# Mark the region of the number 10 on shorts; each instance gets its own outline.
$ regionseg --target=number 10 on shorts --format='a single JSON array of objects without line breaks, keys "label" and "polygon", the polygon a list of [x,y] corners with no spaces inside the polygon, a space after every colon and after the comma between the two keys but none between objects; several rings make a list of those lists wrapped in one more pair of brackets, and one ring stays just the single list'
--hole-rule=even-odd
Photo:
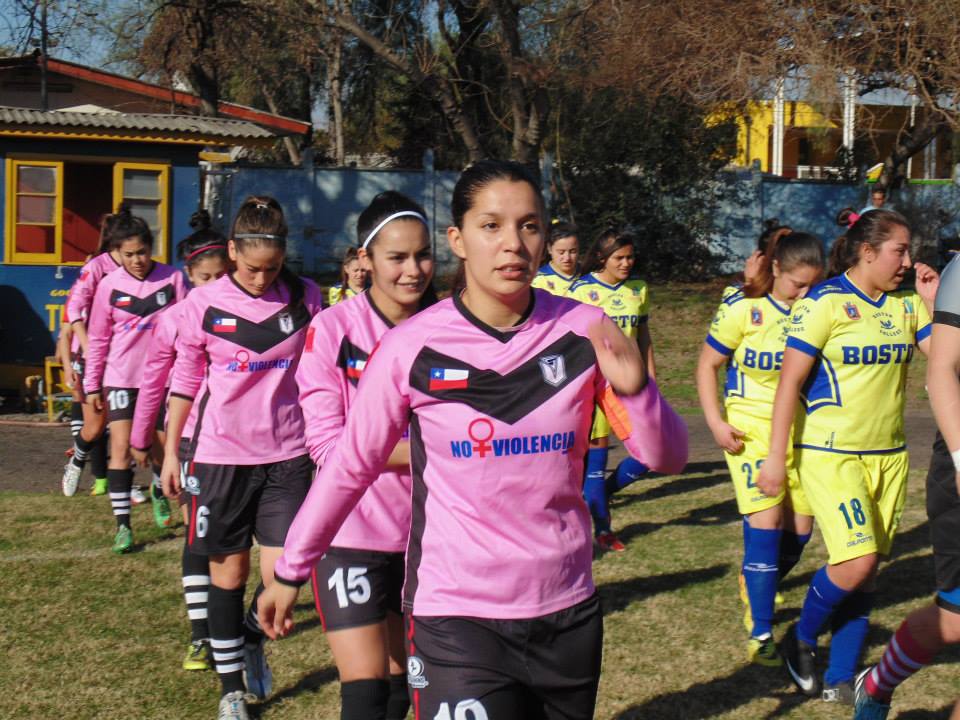
[{"label": "number 10 on shorts", "polygon": [[479,701],[474,699],[470,699],[457,702],[452,715],[449,703],[443,702],[433,720],[488,720],[488,716],[485,709]]}]

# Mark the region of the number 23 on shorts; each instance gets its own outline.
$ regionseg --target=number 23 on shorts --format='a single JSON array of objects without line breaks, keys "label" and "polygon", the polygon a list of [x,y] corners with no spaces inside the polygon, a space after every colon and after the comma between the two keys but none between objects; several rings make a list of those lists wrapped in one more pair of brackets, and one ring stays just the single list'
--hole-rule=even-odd
[{"label": "number 23 on shorts", "polygon": [[764,460],[760,459],[753,464],[746,462],[741,465],[741,470],[746,480],[746,487],[749,489],[753,489],[757,487],[754,481],[754,472],[759,473]]}]

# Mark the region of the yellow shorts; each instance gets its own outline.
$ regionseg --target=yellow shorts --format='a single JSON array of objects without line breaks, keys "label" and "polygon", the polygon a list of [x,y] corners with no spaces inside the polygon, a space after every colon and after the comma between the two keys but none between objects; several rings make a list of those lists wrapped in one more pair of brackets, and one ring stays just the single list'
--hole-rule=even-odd
[{"label": "yellow shorts", "polygon": [[746,434],[743,438],[744,447],[738,454],[724,453],[736,494],[738,510],[743,515],[754,513],[784,503],[799,514],[812,515],[813,512],[800,485],[799,476],[793,463],[792,453],[788,450],[786,466],[787,470],[786,484],[782,492],[776,497],[768,497],[755,484],[760,468],[768,453],[769,447],[770,422],[742,416],[728,418],[729,423]]},{"label": "yellow shorts", "polygon": [[808,449],[794,449],[795,459],[801,483],[827,547],[830,565],[874,553],[889,555],[905,502],[909,467],[908,453],[904,451],[877,455],[858,455]]},{"label": "yellow shorts", "polygon": [[612,427],[604,412],[596,405],[591,430],[590,440],[595,440],[599,438],[608,437],[612,431]]}]

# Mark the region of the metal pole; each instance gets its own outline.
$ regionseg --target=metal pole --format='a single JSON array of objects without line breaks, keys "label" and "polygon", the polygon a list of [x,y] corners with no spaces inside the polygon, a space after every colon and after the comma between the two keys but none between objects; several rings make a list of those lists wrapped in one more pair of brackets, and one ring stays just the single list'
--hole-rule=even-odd
[{"label": "metal pole", "polygon": [[785,133],[784,82],[782,78],[777,81],[774,105],[773,154],[773,174],[782,176],[784,171],[783,164],[783,149]]}]

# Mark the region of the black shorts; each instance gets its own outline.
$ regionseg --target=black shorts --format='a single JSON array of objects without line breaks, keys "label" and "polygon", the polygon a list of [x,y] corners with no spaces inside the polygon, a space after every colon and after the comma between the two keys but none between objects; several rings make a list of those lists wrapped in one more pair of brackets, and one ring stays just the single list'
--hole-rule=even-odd
[{"label": "black shorts", "polygon": [[385,620],[388,610],[400,616],[404,575],[404,553],[392,553],[336,547],[331,547],[321,558],[312,571],[311,580],[317,611],[326,632],[375,624]]},{"label": "black shorts", "polygon": [[181,437],[178,449],[178,458],[180,462],[181,472],[181,489],[177,499],[180,506],[188,505],[190,496],[199,494],[199,485],[192,471],[192,461],[195,447],[190,437]]},{"label": "black shorts", "polygon": [[427,617],[406,615],[407,660],[408,684],[416,716],[426,718],[486,718],[502,720],[589,720],[593,718],[601,665],[603,623],[599,597],[595,596],[563,611],[528,620],[495,620],[461,617]]},{"label": "black shorts", "polygon": [[79,353],[75,353],[71,352],[70,357],[70,361],[71,367],[76,377],[75,378],[73,389],[79,392],[80,396],[84,396],[83,387],[83,379],[85,368],[85,361],[83,355]]},{"label": "black shorts", "polygon": [[944,609],[960,614],[960,498],[957,493],[956,478],[957,472],[942,436],[938,433],[935,441],[926,483],[927,511],[930,527],[938,592],[937,604]]},{"label": "black shorts", "polygon": [[104,387],[102,398],[106,411],[108,423],[116,421],[133,421],[138,392],[138,388],[126,388]]},{"label": "black shorts", "polygon": [[282,547],[288,530],[308,491],[314,474],[314,466],[308,454],[288,460],[260,465],[223,465],[192,463],[185,484],[190,494],[190,515],[188,542],[191,551],[201,555],[229,554],[249,550],[255,537],[262,546]]},{"label": "black shorts", "polygon": [[166,403],[162,403],[159,410],[155,424],[155,430],[158,432],[164,432],[166,424],[166,414],[167,410]]}]

